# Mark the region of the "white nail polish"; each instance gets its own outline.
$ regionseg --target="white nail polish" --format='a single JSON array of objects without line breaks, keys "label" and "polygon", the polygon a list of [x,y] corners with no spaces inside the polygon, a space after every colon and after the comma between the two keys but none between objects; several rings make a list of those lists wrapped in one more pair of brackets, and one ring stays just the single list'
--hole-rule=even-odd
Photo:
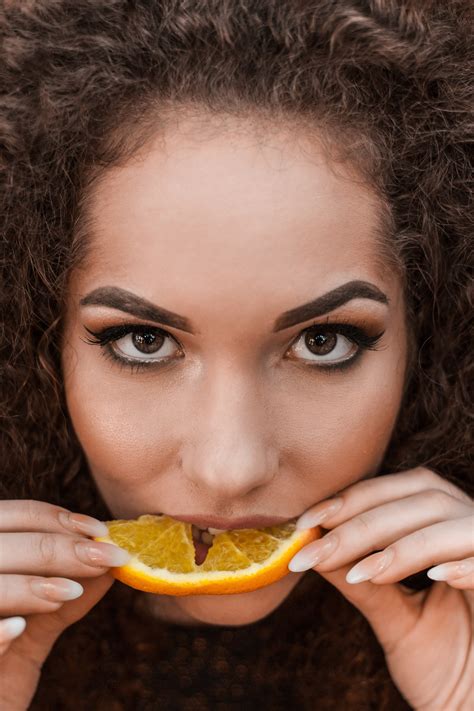
[{"label": "white nail polish", "polygon": [[58,518],[61,524],[68,530],[74,532],[85,534],[86,536],[95,537],[106,536],[108,533],[108,528],[104,523],[86,515],[64,511],[60,511],[58,514]]},{"label": "white nail polish", "polygon": [[300,572],[308,570],[327,558],[337,548],[338,540],[335,534],[331,533],[316,541],[309,544],[299,551],[291,560],[288,565],[289,570],[293,572]]},{"label": "white nail polish", "polygon": [[386,550],[386,551],[374,554],[369,558],[362,561],[354,566],[346,575],[346,582],[353,584],[368,581],[388,568],[393,559],[394,554],[392,550]]},{"label": "white nail polish", "polygon": [[296,523],[296,529],[304,529],[311,528],[318,525],[341,509],[343,504],[343,499],[338,497],[333,499],[322,507],[310,509],[300,516]]},{"label": "white nail polish", "polygon": [[463,577],[473,572],[474,572],[474,564],[470,561],[463,561],[461,562],[440,564],[440,565],[434,567],[427,571],[427,576],[431,579],[437,581],[453,580],[459,577]]},{"label": "white nail polish", "polygon": [[369,580],[374,575],[371,573],[364,573],[363,571],[359,571],[352,569],[346,574],[346,582],[351,584],[355,584]]},{"label": "white nail polish", "polygon": [[0,621],[0,641],[9,641],[14,639],[18,637],[22,634],[26,627],[26,620],[23,618],[18,616],[4,619]]}]

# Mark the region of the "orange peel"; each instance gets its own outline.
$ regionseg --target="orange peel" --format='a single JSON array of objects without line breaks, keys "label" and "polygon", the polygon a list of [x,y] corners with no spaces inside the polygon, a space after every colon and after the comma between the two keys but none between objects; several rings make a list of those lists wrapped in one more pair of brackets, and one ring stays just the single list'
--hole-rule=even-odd
[{"label": "orange peel", "polygon": [[132,557],[125,565],[111,569],[112,575],[122,582],[141,591],[178,596],[208,594],[232,594],[252,591],[275,582],[289,573],[288,564],[292,557],[304,546],[322,536],[319,527],[301,530],[296,529],[295,519],[276,526],[257,529],[236,529],[216,534],[203,562],[199,564],[195,562],[196,549],[193,540],[191,524],[182,522],[163,514],[157,515],[146,514],[132,520],[114,520],[105,522],[109,530],[108,534],[94,540],[116,544],[128,551]]}]

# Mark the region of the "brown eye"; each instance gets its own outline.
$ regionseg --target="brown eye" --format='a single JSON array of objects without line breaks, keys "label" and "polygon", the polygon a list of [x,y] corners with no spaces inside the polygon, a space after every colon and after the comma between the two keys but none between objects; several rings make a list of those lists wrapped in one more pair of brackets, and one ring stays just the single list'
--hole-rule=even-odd
[{"label": "brown eye", "polygon": [[341,361],[350,359],[359,349],[358,345],[352,340],[340,333],[329,331],[324,331],[321,327],[318,331],[317,329],[303,331],[290,348],[293,358],[296,354],[297,359],[316,364],[330,364]]},{"label": "brown eye", "polygon": [[154,353],[158,351],[163,344],[164,339],[162,335],[151,332],[146,332],[142,333],[132,333],[132,343],[139,352],[146,354]]},{"label": "brown eye", "polygon": [[337,334],[331,333],[326,334],[322,333],[315,333],[307,332],[305,338],[305,344],[313,354],[322,356],[331,353],[334,349],[337,343]]},{"label": "brown eye", "polygon": [[141,330],[131,331],[124,336],[114,341],[111,347],[117,356],[125,360],[148,362],[161,360],[181,354],[180,349],[176,341],[167,333],[152,329],[148,330]]}]

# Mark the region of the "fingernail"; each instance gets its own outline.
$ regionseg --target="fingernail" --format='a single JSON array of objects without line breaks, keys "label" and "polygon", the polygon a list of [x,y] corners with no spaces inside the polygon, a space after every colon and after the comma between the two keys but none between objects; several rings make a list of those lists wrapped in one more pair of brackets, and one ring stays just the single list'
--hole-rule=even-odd
[{"label": "fingernail", "polygon": [[368,558],[355,565],[346,575],[346,581],[349,583],[354,584],[369,580],[385,570],[393,560],[394,554],[393,550],[389,549],[372,555]]},{"label": "fingernail", "polygon": [[330,499],[326,502],[314,506],[302,514],[296,522],[296,529],[304,529],[311,528],[318,525],[338,511],[339,511],[343,504],[343,499],[339,497]]},{"label": "fingernail", "polygon": [[131,556],[127,551],[113,544],[103,543],[89,543],[85,541],[78,541],[75,545],[77,555],[80,560],[88,565],[95,565],[107,567],[118,567],[124,565],[130,560]]},{"label": "fingernail", "polygon": [[316,541],[314,541],[303,548],[292,558],[288,565],[289,570],[293,572],[301,572],[309,569],[328,557],[337,547],[339,541],[336,535],[331,533]]},{"label": "fingernail", "polygon": [[3,641],[8,641],[14,639],[22,634],[26,627],[26,620],[21,617],[13,617],[1,620],[0,621],[0,639]]},{"label": "fingernail", "polygon": [[462,561],[460,562],[454,562],[442,564],[434,567],[427,571],[427,576],[433,580],[438,581],[442,581],[454,579],[468,575],[474,571],[474,561]]},{"label": "fingernail", "polygon": [[106,525],[94,518],[83,514],[60,511],[58,514],[58,518],[61,524],[70,531],[77,533],[82,533],[88,536],[98,537],[108,535],[108,529]]},{"label": "fingernail", "polygon": [[83,587],[79,583],[70,580],[56,578],[58,579],[41,580],[33,579],[30,585],[33,592],[36,596],[42,599],[55,602],[61,602],[76,599],[82,595],[84,591]]}]

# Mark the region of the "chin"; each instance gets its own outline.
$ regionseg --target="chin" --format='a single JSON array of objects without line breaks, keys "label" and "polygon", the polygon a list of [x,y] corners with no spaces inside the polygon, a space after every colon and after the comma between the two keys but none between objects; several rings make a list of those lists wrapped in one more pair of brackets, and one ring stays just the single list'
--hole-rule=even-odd
[{"label": "chin", "polygon": [[248,625],[259,621],[275,610],[288,596],[304,573],[290,573],[276,582],[263,588],[250,592],[231,595],[200,595],[176,598],[179,608],[197,623],[227,626],[239,626]]}]

